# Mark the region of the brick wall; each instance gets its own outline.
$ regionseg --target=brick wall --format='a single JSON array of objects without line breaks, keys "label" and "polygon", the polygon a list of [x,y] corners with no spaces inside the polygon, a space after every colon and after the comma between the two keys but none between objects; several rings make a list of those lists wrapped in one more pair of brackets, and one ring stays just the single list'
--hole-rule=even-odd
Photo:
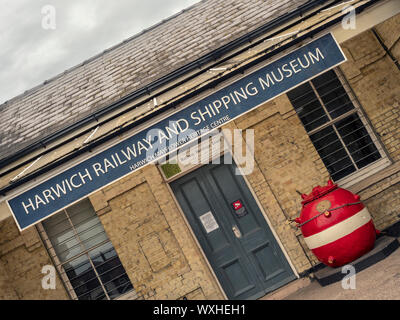
[{"label": "brick wall", "polygon": [[[385,146],[390,156],[395,162],[400,160],[400,71],[396,68],[394,63],[385,52],[371,31],[367,31],[343,44],[344,51],[349,60],[341,68],[359,100],[364,110],[372,124],[376,132]],[[396,17],[400,20],[400,16]]]},{"label": "brick wall", "polygon": [[[137,299],[218,299],[224,298],[189,230],[157,168],[153,166],[149,166],[105,188],[91,196],[90,199],[100,218],[108,236],[115,248],[137,293]],[[0,299],[70,299],[57,275],[55,290],[43,290],[41,283],[44,276],[41,272],[43,266],[52,263],[34,227],[20,233],[12,217],[0,222]]]},{"label": "brick wall", "polygon": [[385,44],[391,52],[394,57],[399,61],[400,59],[400,44],[399,40],[400,34],[399,36],[400,24],[400,15],[398,14],[384,22],[376,26],[375,28]]},{"label": "brick wall", "polygon": [[182,299],[183,297],[201,299],[222,299],[223,297],[202,256],[185,222],[157,168],[151,165],[142,170],[138,171],[92,195],[90,199],[101,220],[108,235],[115,248],[136,291],[139,299]]},{"label": "brick wall", "polygon": [[12,217],[0,222],[0,299],[37,299],[41,300],[50,299],[68,299],[68,296],[60,280],[57,275],[56,282],[56,289],[48,289],[46,290],[42,288],[42,280],[45,275],[41,273],[42,267],[46,265],[50,265],[51,261],[47,253],[40,240],[36,230],[34,227],[20,233]]},{"label": "brick wall", "polygon": [[[259,180],[249,177],[250,184],[260,200],[278,235],[288,252],[298,272],[302,272],[311,264],[317,264],[317,260],[305,244],[300,232],[293,224],[287,224],[287,220],[298,216],[301,209],[301,199],[298,193],[309,193],[314,186],[326,184],[329,174],[308,136],[286,95],[283,95],[267,103],[235,121],[237,129],[255,129],[255,160],[261,173]],[[361,104],[374,129],[396,167],[400,159],[400,72],[376,39],[373,33],[369,30],[347,41],[341,45],[349,61],[340,66]],[[400,220],[400,172],[392,169],[389,175],[383,175],[372,184],[359,190],[361,198],[370,210],[377,228],[383,229]],[[400,53],[398,40],[400,33],[392,30],[400,30],[400,14],[375,27],[382,37],[387,42],[387,46],[396,54]],[[273,194],[268,201],[263,201],[269,193]],[[278,205],[279,210],[272,209]]]},{"label": "brick wall", "polygon": [[[349,61],[342,65],[341,68],[360,102],[375,131],[383,144],[394,164],[399,163],[400,159],[400,71],[380,44],[373,32],[369,30],[341,45]],[[363,188],[359,193],[369,209],[374,219],[377,228],[384,229],[400,220],[400,177],[400,172],[392,171],[391,175],[385,176],[371,186]],[[400,58],[400,13],[375,27],[375,30],[395,57]]]},{"label": "brick wall", "polygon": [[245,117],[240,118],[234,122],[239,129],[253,129],[255,140],[255,161],[257,166],[252,174],[248,178],[251,186],[271,221],[273,227],[288,253],[292,262],[299,273],[303,272],[311,268],[312,264],[319,263],[306,246],[299,230],[295,227],[295,223],[289,223],[289,219],[297,218],[301,209],[301,198],[297,191],[301,193],[309,193],[314,186],[325,184],[328,179],[329,175],[326,169],[286,95],[282,95],[251,112]]},{"label": "brick wall", "polygon": [[[381,191],[373,196],[365,200],[364,202],[370,211],[374,221],[375,227],[380,230],[382,230],[392,225],[400,220],[400,182],[387,188],[385,188]],[[389,179],[394,179],[394,177],[390,177]],[[363,196],[363,192],[359,195]]]}]

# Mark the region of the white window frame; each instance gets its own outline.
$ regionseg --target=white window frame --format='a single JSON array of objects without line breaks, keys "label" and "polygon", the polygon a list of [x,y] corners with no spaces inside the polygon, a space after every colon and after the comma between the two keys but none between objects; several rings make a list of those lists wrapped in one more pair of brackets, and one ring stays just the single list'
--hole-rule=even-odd
[{"label": "white window frame", "polygon": [[380,154],[381,158],[360,169],[357,168],[351,155],[336,128],[332,126],[343,145],[345,150],[353,164],[355,165],[356,171],[340,179],[335,181],[340,187],[347,188],[378,172],[388,166],[392,163],[389,158],[377,136],[373,130],[371,125],[362,108],[358,100],[344,76],[342,72],[339,68],[334,68],[333,70],[337,76],[348,96],[354,107],[354,109],[341,115],[335,119],[331,119],[330,115],[325,105],[311,80],[308,82],[311,86],[316,97],[330,120],[322,125],[306,133],[309,136],[343,119],[352,114],[357,113],[360,119],[368,133],[372,141]]},{"label": "white window frame", "polygon": [[55,213],[58,214],[64,211],[64,213],[68,219],[75,237],[76,237],[82,247],[82,251],[78,254],[70,258],[63,262],[61,262],[57,255],[55,250],[48,236],[42,223],[38,223],[36,226],[40,237],[42,240],[53,263],[56,268],[61,279],[71,299],[75,300],[79,300],[71,283],[64,269],[63,265],[83,255],[87,256],[93,270],[105,294],[106,300],[122,300],[128,297],[131,299],[135,299],[138,297],[135,288],[121,295],[114,299],[110,298],[106,289],[89,255],[89,252],[107,243],[111,243],[111,241],[107,235],[107,240],[105,240],[88,249],[85,249],[81,240],[74,225],[71,220],[69,213],[65,210],[69,208],[67,208]]}]

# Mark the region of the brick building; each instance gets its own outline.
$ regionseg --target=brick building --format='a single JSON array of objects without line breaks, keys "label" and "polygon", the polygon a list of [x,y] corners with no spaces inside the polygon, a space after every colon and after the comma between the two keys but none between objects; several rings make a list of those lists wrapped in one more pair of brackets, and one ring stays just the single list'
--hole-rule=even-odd
[{"label": "brick building", "polygon": [[[0,299],[193,299],[256,299],[308,274],[319,263],[306,246],[300,233],[290,220],[298,216],[301,200],[297,192],[309,193],[314,186],[323,185],[330,178],[340,185],[360,194],[378,229],[389,228],[400,221],[400,69],[400,1],[357,0],[344,4],[340,1],[273,0],[265,1],[203,1],[1,105],[0,158]],[[150,136],[140,136],[153,128],[164,128],[164,133],[178,132],[177,116],[186,113],[194,120],[211,124],[214,141],[227,141],[229,134],[242,142],[243,150],[210,152],[201,164],[189,165],[180,158],[176,164],[169,155],[153,165],[145,158],[139,162],[141,151],[151,148]],[[240,154],[254,151],[253,169],[245,175],[234,175],[236,167],[241,167]],[[42,288],[43,267],[50,265],[57,270],[55,290]],[[319,43],[323,44],[301,60],[291,60],[274,73],[265,73],[269,68]],[[232,164],[205,164],[231,152],[234,160]],[[256,85],[252,78],[258,71],[268,75]],[[206,139],[188,150],[204,150]],[[194,136],[178,146],[182,149],[197,140]],[[175,119],[175,127],[166,128],[163,121]],[[253,129],[236,137],[233,129]],[[128,141],[132,149],[117,153]],[[356,16],[356,29],[350,26],[353,12]]]}]

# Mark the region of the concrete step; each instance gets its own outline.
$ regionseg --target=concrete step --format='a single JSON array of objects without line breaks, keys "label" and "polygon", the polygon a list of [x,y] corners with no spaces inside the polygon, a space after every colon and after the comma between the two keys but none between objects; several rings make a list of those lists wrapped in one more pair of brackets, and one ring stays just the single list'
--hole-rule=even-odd
[{"label": "concrete step", "polygon": [[311,282],[312,281],[308,278],[300,278],[296,280],[295,280],[284,286],[258,299],[259,300],[281,300],[285,298],[291,294],[303,288],[308,286]]}]

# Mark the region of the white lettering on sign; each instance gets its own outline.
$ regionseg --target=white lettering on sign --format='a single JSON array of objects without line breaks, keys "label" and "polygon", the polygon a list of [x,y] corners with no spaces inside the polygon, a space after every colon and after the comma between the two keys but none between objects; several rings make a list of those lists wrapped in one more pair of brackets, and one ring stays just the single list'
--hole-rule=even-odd
[{"label": "white lettering on sign", "polygon": [[207,233],[209,233],[219,228],[219,227],[211,211],[208,212],[199,217]]},{"label": "white lettering on sign", "polygon": [[65,195],[68,191],[79,188],[90,181],[92,181],[92,177],[87,168],[84,173],[80,172],[72,175],[69,179],[65,179],[61,182],[56,184],[48,189],[43,190],[41,194],[36,194],[33,199],[29,197],[26,203],[23,201],[21,202],[26,214],[30,214],[30,208],[32,212],[36,210],[40,207],[49,204],[50,200],[54,201],[59,198],[64,194]]},{"label": "white lettering on sign", "polygon": [[[162,159],[184,146],[205,135],[210,131],[248,112],[290,89],[347,60],[331,33],[327,34],[287,54],[275,61],[243,77],[200,100],[175,112],[146,128],[101,151],[95,153],[88,158],[23,192],[7,201],[20,230],[24,229],[113,182],[146,165]],[[233,135],[224,134],[224,140],[235,149],[235,158],[240,166],[240,171],[236,168],[236,174],[246,175],[252,173],[254,166],[254,157],[247,149],[255,149],[248,144],[245,155],[236,150],[242,150],[241,142],[244,138],[239,130],[234,130]],[[254,131],[246,131],[246,144],[253,140]],[[241,207],[234,212],[239,216]]]},{"label": "white lettering on sign", "polygon": [[310,65],[325,59],[325,58],[320,49],[317,47],[314,53],[310,51],[302,57],[292,60],[288,63],[284,64],[273,71],[266,73],[265,78],[259,77],[258,79],[262,90],[266,90],[273,86],[277,83],[282,81],[285,78],[289,78],[293,75],[306,69],[310,67]]}]

